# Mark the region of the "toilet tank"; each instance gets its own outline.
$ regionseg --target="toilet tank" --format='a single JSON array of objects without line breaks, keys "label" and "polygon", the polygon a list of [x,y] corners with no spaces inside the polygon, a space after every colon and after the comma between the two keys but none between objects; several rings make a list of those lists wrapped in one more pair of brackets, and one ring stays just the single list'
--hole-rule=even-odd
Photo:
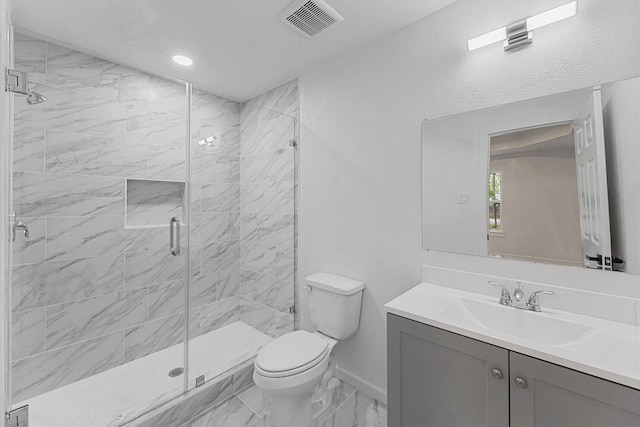
[{"label": "toilet tank", "polygon": [[358,330],[364,282],[328,273],[316,273],[305,278],[308,294],[308,303],[311,321],[318,331],[335,339],[342,340],[349,338]]}]

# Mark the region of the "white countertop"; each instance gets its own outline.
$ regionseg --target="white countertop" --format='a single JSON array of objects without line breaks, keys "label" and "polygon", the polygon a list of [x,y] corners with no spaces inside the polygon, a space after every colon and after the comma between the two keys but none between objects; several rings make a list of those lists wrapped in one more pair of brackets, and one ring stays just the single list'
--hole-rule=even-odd
[{"label": "white countertop", "polygon": [[490,304],[509,310],[518,310],[514,308],[501,306],[498,302],[500,293],[498,289],[495,297],[489,297],[484,295],[426,283],[422,283],[384,305],[387,312],[517,352],[638,389],[640,389],[640,327],[546,308],[542,299],[542,312],[537,313],[521,310],[523,315],[553,318],[588,326],[594,329],[581,338],[561,345],[551,345],[490,329],[475,320],[471,315],[467,316],[452,312],[453,304],[462,299],[477,301]]}]

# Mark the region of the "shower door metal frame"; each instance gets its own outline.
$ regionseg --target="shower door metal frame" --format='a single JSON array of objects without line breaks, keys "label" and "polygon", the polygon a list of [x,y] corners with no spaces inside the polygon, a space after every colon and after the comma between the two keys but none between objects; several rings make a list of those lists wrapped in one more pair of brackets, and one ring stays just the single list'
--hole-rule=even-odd
[{"label": "shower door metal frame", "polygon": [[[13,95],[9,92],[2,90],[0,95],[0,211],[3,219],[0,228],[0,238],[2,242],[0,246],[0,327],[3,331],[0,335],[0,363],[2,367],[0,374],[0,381],[2,385],[0,391],[0,407],[5,416],[11,407],[10,392],[11,367],[10,363],[11,341],[11,302],[10,298],[11,260],[11,252],[10,211],[12,203],[11,184],[12,156],[12,139]],[[0,68],[4,70],[13,66],[13,40],[9,17],[9,8],[7,0],[0,0]]]}]

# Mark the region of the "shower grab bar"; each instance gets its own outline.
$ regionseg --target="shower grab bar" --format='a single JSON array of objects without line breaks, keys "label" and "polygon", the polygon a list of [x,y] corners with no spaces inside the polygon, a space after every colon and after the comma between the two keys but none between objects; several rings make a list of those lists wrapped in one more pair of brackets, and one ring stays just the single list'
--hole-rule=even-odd
[{"label": "shower grab bar", "polygon": [[[173,256],[179,256],[181,251],[180,247],[181,243],[180,242],[180,219],[177,217],[172,217],[170,220],[170,251]],[[174,234],[175,236],[175,243],[174,240]]]}]

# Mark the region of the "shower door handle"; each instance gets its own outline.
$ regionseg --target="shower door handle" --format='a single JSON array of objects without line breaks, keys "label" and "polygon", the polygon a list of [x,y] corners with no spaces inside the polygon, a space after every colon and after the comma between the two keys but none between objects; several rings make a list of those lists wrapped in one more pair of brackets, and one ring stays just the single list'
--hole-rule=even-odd
[{"label": "shower door handle", "polygon": [[16,211],[12,212],[10,217],[11,221],[12,237],[12,241],[16,240],[17,231],[19,230],[24,232],[24,235],[25,239],[29,239],[29,229],[26,223],[16,220],[16,216],[15,212]]},{"label": "shower door handle", "polygon": [[177,217],[172,217],[170,221],[170,251],[173,256],[177,256],[180,255],[180,219]]}]

